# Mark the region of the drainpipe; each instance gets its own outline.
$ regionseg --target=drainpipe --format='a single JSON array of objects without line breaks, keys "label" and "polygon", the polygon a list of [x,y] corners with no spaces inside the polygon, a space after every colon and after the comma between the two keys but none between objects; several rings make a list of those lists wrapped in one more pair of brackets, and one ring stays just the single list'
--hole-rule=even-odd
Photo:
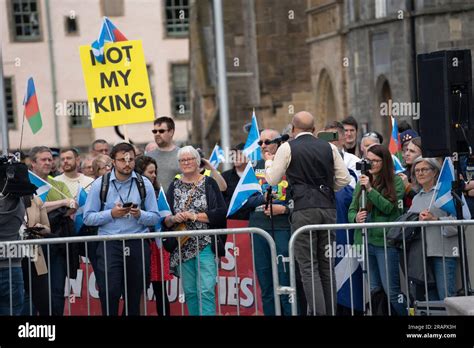
[{"label": "drainpipe", "polygon": [[51,23],[50,4],[49,0],[45,0],[46,16],[47,27],[48,35],[48,46],[50,66],[51,78],[52,95],[53,103],[53,115],[55,134],[56,148],[61,146],[60,140],[60,136],[58,119],[56,114],[57,94],[56,75],[54,55],[53,48],[53,43]]}]

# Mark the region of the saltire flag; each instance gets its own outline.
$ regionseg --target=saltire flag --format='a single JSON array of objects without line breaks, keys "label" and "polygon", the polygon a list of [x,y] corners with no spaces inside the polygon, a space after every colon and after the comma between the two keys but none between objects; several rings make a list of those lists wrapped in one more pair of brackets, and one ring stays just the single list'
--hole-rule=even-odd
[{"label": "saltire flag", "polygon": [[[452,180],[453,182],[455,177],[454,172],[454,167],[452,161],[450,157],[446,157],[443,163],[438,180],[436,185],[434,199],[434,205],[437,207],[453,216],[456,216],[455,202],[451,192],[452,188]],[[464,195],[462,195],[462,209],[463,219],[471,220],[471,215]]]},{"label": "saltire flag", "polygon": [[[158,211],[160,218],[160,219],[157,225],[155,225],[155,232],[160,232],[162,229],[162,224],[164,220],[167,216],[172,215],[171,209],[167,201],[167,199],[162,186],[160,189],[159,194],[157,199]],[[160,238],[155,238],[155,241],[158,248],[161,248],[162,244]]]},{"label": "saltire flag", "polygon": [[37,187],[36,194],[44,203],[48,194],[48,193],[52,187],[49,183],[41,178],[31,171],[29,169],[28,173],[30,182]]},{"label": "saltire flag", "polygon": [[250,196],[257,192],[263,193],[258,180],[253,169],[251,162],[248,162],[246,167],[240,179],[232,196],[227,214],[227,217],[235,213],[244,206]]},{"label": "saltire flag", "polygon": [[216,144],[213,150],[209,159],[209,161],[215,169],[216,168],[218,167],[220,163],[224,162],[225,158],[224,152],[220,146]]},{"label": "saltire flag", "polygon": [[[336,240],[330,248],[335,248],[334,252],[335,262],[335,274],[337,294],[337,304],[349,309],[353,307],[355,311],[363,311],[363,287],[362,268],[360,264],[361,256],[356,252],[362,250],[359,245],[353,246],[354,234],[354,230],[349,230],[341,229],[336,231]],[[336,201],[337,223],[348,223],[348,212],[352,199],[354,188],[348,185],[335,193]]]},{"label": "saltire flag", "polygon": [[262,159],[261,151],[258,142],[260,139],[259,129],[257,119],[254,111],[253,110],[251,126],[243,151],[243,153],[250,161],[257,161]]},{"label": "saltire flag", "polygon": [[397,120],[393,116],[389,116],[391,117],[392,129],[389,145],[389,150],[391,154],[395,155],[401,151],[401,142],[399,133]]},{"label": "saltire flag", "polygon": [[92,51],[96,60],[101,63],[104,63],[104,49],[105,43],[111,42],[128,41],[127,39],[108,18],[104,17],[98,39],[92,43],[91,48],[92,46]]},{"label": "saltire flag", "polygon": [[395,174],[399,174],[405,172],[406,170],[406,168],[404,168],[400,160],[397,156],[393,155],[392,156],[393,164],[394,166]]},{"label": "saltire flag", "polygon": [[78,204],[78,208],[75,214],[74,220],[75,230],[77,234],[85,222],[83,222],[84,214],[84,209],[86,202],[87,198],[87,194],[85,190],[80,186],[79,185],[78,190],[76,197],[76,200]]},{"label": "saltire flag", "polygon": [[39,108],[37,97],[34,83],[33,78],[30,77],[27,82],[27,89],[25,97],[23,102],[24,108],[24,112],[26,119],[27,119],[33,134],[36,134],[42,127],[42,121],[41,114]]}]

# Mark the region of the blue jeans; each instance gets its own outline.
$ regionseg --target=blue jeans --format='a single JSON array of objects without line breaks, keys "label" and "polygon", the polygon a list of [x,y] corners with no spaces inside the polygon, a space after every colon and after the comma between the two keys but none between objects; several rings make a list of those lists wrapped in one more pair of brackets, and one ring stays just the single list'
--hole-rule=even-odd
[{"label": "blue jeans", "polygon": [[[445,257],[445,267],[443,267],[443,257],[429,257],[432,261],[434,272],[436,284],[438,298],[433,300],[444,300],[445,296],[446,297],[456,296],[456,278],[457,258],[453,257]],[[448,293],[446,294],[445,288],[444,271],[446,274],[446,286]],[[431,296],[429,300],[432,300]]]},{"label": "blue jeans", "polygon": [[[23,275],[21,267],[11,267],[11,288],[10,285],[10,268],[0,268],[0,315],[20,315],[23,307],[24,289]],[[11,294],[12,307],[12,311],[10,311],[10,296]]]},{"label": "blue jeans", "polygon": [[[370,288],[371,292],[382,287],[389,296],[392,307],[398,315],[407,315],[407,308],[405,296],[402,293],[400,285],[399,264],[399,250],[394,247],[387,247],[387,259],[385,257],[385,251],[383,246],[379,247],[369,244],[368,246],[370,281]],[[386,266],[388,271],[388,279],[389,285],[387,282],[387,275]],[[387,265],[386,265],[385,260],[387,260]]]},{"label": "blue jeans", "polygon": [[[194,316],[199,315],[206,315],[211,316],[216,314],[215,290],[216,284],[217,270],[214,253],[209,243],[199,254],[199,265],[197,256],[182,263],[182,278],[185,295],[185,301],[188,308],[189,314]],[[199,273],[198,273],[198,266],[199,266]],[[198,274],[201,276],[198,278]]]},{"label": "blue jeans", "polygon": [[[256,272],[261,291],[262,302],[264,315],[275,316],[274,289],[273,280],[272,276],[271,257],[270,249],[266,240],[258,234],[254,234],[253,238],[253,242]],[[273,234],[269,231],[275,241],[277,256],[282,255],[288,258],[288,249],[291,232],[290,230],[274,230]],[[289,269],[285,269],[285,266],[280,256],[278,260],[278,269],[279,281],[282,286],[290,286],[289,273]],[[282,295],[280,298],[282,313],[284,315],[291,315],[291,306],[288,295]]]},{"label": "blue jeans", "polygon": [[50,245],[50,265],[49,269],[51,274],[50,276],[51,280],[51,287],[52,309],[52,315],[57,316],[64,316],[65,294],[65,288],[67,273],[67,264],[65,255],[61,249],[59,249],[59,245]]}]

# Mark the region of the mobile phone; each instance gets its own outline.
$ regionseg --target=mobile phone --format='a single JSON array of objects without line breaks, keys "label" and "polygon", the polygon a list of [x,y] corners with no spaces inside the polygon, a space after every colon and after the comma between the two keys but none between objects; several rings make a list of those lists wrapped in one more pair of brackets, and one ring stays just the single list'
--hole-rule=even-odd
[{"label": "mobile phone", "polygon": [[134,206],[134,203],[132,202],[129,202],[125,203],[121,206],[124,208],[130,208]]},{"label": "mobile phone", "polygon": [[319,132],[317,135],[318,138],[325,140],[329,142],[336,141],[338,140],[338,132]]}]

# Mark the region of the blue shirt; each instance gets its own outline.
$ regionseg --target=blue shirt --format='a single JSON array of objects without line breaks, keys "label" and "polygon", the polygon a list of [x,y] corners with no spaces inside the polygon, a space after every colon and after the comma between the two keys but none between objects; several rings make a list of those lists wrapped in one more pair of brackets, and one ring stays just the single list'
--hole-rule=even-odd
[{"label": "blue shirt", "polygon": [[116,203],[121,203],[132,202],[136,204],[140,207],[141,203],[141,199],[136,180],[137,175],[134,171],[126,181],[118,181],[115,175],[115,169],[110,174],[110,183],[103,211],[101,211],[101,207],[100,194],[102,179],[100,178],[93,183],[87,198],[84,210],[84,223],[89,226],[99,226],[98,235],[108,235],[132,233],[143,233],[149,231],[148,226],[155,226],[159,221],[159,216],[156,197],[154,189],[151,183],[144,175],[143,179],[146,191],[145,204],[145,210],[141,210],[140,216],[138,219],[132,216],[126,216],[119,218],[113,218],[111,212]]}]

